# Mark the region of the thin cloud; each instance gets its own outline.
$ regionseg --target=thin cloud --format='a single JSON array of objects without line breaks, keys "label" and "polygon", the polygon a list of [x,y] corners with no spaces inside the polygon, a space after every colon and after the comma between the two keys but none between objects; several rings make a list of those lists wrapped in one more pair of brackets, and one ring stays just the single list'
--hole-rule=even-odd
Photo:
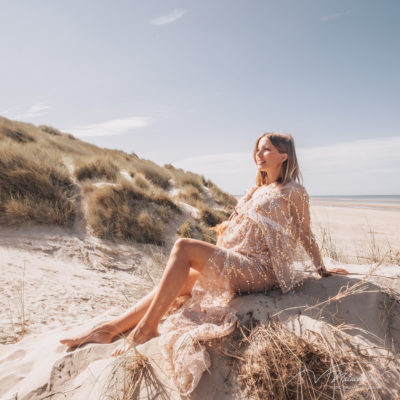
[{"label": "thin cloud", "polygon": [[0,115],[6,115],[10,113],[11,109],[7,109],[7,110],[0,111]]},{"label": "thin cloud", "polygon": [[329,14],[324,16],[320,17],[320,20],[325,21],[327,21],[337,19],[345,16],[351,13],[353,11],[350,9],[343,12]]},{"label": "thin cloud", "polygon": [[[400,184],[398,178],[400,174],[400,136],[393,137],[348,141],[325,146],[307,147],[300,147],[296,149],[305,186],[311,195],[372,194],[389,194],[385,188],[390,188],[394,194],[400,194]],[[233,194],[241,194],[249,187],[255,183],[255,177],[257,170],[252,157],[252,151],[244,152],[213,154],[183,159],[171,163],[176,167],[192,171],[204,175],[207,179],[211,179],[223,189]]]},{"label": "thin cloud", "polygon": [[68,131],[76,136],[81,137],[108,136],[118,135],[123,134],[135,129],[147,126],[150,124],[150,119],[143,117],[130,117],[128,118],[111,120],[96,124],[92,124],[70,129]]},{"label": "thin cloud", "polygon": [[160,16],[151,20],[150,23],[154,25],[163,25],[175,22],[176,21],[182,17],[185,13],[185,11],[178,9],[174,9],[173,11],[168,14]]},{"label": "thin cloud", "polygon": [[[10,118],[17,119],[29,119],[38,117],[47,114],[47,110],[51,107],[42,103],[36,103],[28,108],[28,109],[24,111],[20,111],[14,114],[9,115]],[[11,111],[11,109],[6,111],[8,115]],[[16,108],[17,109],[21,107]]]}]

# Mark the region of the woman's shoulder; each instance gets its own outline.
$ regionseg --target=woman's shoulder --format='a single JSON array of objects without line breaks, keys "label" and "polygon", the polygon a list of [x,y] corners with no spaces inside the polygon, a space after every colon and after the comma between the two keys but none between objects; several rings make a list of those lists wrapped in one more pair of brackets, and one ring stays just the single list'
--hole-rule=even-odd
[{"label": "woman's shoulder", "polygon": [[306,188],[301,184],[295,181],[290,181],[283,185],[282,185],[281,189],[282,193],[289,195],[293,195],[308,196],[308,194]]}]

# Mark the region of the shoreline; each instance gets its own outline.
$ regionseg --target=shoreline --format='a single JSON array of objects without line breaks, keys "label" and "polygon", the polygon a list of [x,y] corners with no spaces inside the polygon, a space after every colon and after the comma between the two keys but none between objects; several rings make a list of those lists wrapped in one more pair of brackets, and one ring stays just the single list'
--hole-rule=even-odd
[{"label": "shoreline", "polygon": [[400,212],[400,204],[396,204],[384,202],[364,202],[345,200],[338,200],[328,199],[324,200],[319,198],[317,199],[310,198],[310,206],[316,206],[331,207],[338,208],[336,207],[345,208],[359,209],[378,210],[396,212]]},{"label": "shoreline", "polygon": [[[364,198],[357,198],[349,196],[349,200],[339,196],[337,198],[328,196],[325,198],[318,196],[310,196],[310,207],[316,206],[338,208],[362,209],[365,210],[376,210],[394,212],[400,212],[400,197],[392,200],[388,198],[382,198],[382,201],[379,201],[376,196],[372,196],[371,195],[372,199]],[[237,195],[233,196],[238,200],[244,196]]]}]

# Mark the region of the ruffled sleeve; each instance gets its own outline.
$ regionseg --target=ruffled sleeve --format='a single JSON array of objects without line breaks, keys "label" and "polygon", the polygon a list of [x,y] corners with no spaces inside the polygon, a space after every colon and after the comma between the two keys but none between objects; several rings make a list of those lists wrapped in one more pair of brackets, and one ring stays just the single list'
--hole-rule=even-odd
[{"label": "ruffled sleeve", "polygon": [[310,208],[309,201],[309,196],[305,188],[299,185],[299,187],[295,187],[290,191],[289,198],[289,205],[290,215],[292,219],[292,224],[295,240],[300,242],[311,259],[315,267],[318,268],[324,264],[314,235],[311,228]]}]

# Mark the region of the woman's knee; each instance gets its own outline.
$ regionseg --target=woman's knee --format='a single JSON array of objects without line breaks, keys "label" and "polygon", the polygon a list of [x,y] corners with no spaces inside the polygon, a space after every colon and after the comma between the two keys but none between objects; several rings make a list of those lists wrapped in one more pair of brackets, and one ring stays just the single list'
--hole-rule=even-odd
[{"label": "woman's knee", "polygon": [[173,252],[175,253],[186,253],[188,250],[193,244],[193,239],[187,238],[179,238],[179,240],[178,238],[174,244],[173,248]]}]

